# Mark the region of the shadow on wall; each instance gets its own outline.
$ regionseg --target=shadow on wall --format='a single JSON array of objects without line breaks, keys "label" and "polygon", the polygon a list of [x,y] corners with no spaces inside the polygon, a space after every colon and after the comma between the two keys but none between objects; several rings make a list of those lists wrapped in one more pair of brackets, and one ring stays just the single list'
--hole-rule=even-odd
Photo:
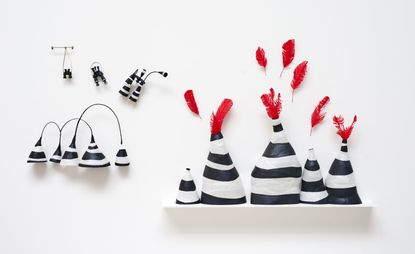
[{"label": "shadow on wall", "polygon": [[364,234],[370,232],[372,221],[372,208],[350,208],[326,207],[318,208],[296,207],[274,208],[260,207],[262,208],[217,208],[195,209],[179,209],[165,210],[166,221],[170,224],[170,228],[176,233],[188,234],[201,233],[230,233],[234,234],[245,233],[280,233],[284,234],[325,233],[329,234],[334,233],[360,233]]},{"label": "shadow on wall", "polygon": [[[103,188],[106,186],[110,179],[110,167],[100,168],[82,168],[75,166],[67,166],[63,167],[56,164],[36,163],[33,166],[33,173],[36,178],[41,179],[47,177],[48,171],[52,170],[63,175],[69,180],[73,182],[86,183],[91,186],[98,189]],[[127,166],[125,167],[119,167],[116,171],[123,177],[127,177],[131,167]]]}]

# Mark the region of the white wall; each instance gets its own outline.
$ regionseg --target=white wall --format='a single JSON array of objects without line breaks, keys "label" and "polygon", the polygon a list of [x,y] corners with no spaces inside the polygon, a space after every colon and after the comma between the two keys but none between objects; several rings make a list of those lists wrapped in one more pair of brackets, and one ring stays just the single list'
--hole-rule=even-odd
[{"label": "white wall", "polygon": [[[412,240],[414,226],[413,181],[415,174],[413,163],[414,123],[413,115],[414,101],[413,71],[415,67],[414,3],[409,1],[200,1],[20,1],[2,0],[0,10],[0,88],[0,107],[2,116],[0,182],[0,253],[227,253],[333,253],[415,253]],[[349,146],[362,200],[377,204],[371,213],[351,210],[235,210],[165,212],[160,205],[164,196],[174,194],[184,167],[191,167],[199,185],[207,153],[209,137],[209,116],[224,97],[233,98],[234,106],[223,130],[230,152],[248,190],[250,171],[267,144],[271,127],[259,98],[271,86],[282,92],[284,101],[282,120],[299,158],[304,162],[309,144],[309,116],[315,103],[324,95],[331,95],[328,118],[313,135],[313,140],[324,175],[338,150],[340,141],[330,120],[334,113],[343,113],[349,122],[355,113],[359,118]],[[93,102],[106,102],[119,113],[132,163],[131,169],[90,170],[26,165],[27,156],[39,135],[43,124],[49,120],[62,122],[81,113],[82,109]],[[309,60],[309,72],[303,86],[296,94],[293,105],[289,98],[292,67],[279,79],[281,43],[295,37],[297,44],[296,64],[305,59]],[[116,93],[134,68],[167,70],[171,75],[166,79],[155,77],[147,84],[137,106],[126,102]],[[115,122],[108,111],[95,109],[85,116],[94,127],[98,144],[113,161],[118,140]],[[76,46],[72,57],[74,77],[70,83],[61,79],[61,55],[51,53],[51,44]],[[194,88],[204,120],[193,117],[186,108],[182,96],[187,88]],[[107,87],[94,87],[89,68],[92,61],[101,61],[109,83]],[[254,56],[258,45],[265,47],[269,61],[267,77],[258,69]],[[45,136],[45,147],[49,156],[54,151],[56,141],[52,127]],[[88,143],[86,130],[81,130],[81,150]],[[68,144],[71,134],[70,130],[64,134],[64,145]]]}]

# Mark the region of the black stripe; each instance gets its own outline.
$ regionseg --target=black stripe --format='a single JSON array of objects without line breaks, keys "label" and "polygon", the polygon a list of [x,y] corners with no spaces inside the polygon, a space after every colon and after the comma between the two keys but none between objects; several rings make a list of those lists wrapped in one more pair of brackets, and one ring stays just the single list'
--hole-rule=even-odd
[{"label": "black stripe", "polygon": [[101,153],[91,153],[87,151],[83,154],[82,160],[100,160],[105,159],[105,155]]},{"label": "black stripe", "polygon": [[99,147],[96,145],[92,146],[88,146],[88,149],[93,150],[93,149],[97,149]]},{"label": "black stripe", "polygon": [[210,140],[211,141],[213,141],[218,140],[223,138],[223,136],[221,132],[220,132],[216,134],[212,134]]},{"label": "black stripe", "polygon": [[267,147],[263,154],[264,157],[272,158],[276,158],[288,156],[296,155],[296,154],[290,143],[278,143],[274,144],[270,142]]},{"label": "black stripe", "polygon": [[273,132],[279,132],[283,130],[283,127],[281,123],[277,125],[273,125]]},{"label": "black stripe", "polygon": [[332,164],[329,170],[329,173],[333,175],[347,175],[353,172],[353,169],[350,161],[344,161],[336,159],[335,159]]},{"label": "black stripe", "polygon": [[128,79],[124,82],[130,85],[132,84],[134,77],[129,76],[131,77],[127,78]]},{"label": "black stripe", "polygon": [[245,196],[240,198],[232,199],[216,197],[202,192],[201,199],[201,203],[205,204],[220,205],[229,205],[242,204],[246,203],[246,198]]},{"label": "black stripe", "polygon": [[328,193],[329,194],[328,199],[328,203],[333,204],[360,204],[362,203],[357,191],[357,188],[355,187],[340,189],[327,188]]},{"label": "black stripe", "polygon": [[74,159],[78,158],[78,156],[77,152],[70,152],[66,151],[63,155],[62,159]]},{"label": "black stripe", "polygon": [[300,167],[288,167],[272,169],[264,169],[257,167],[255,167],[251,174],[252,177],[259,178],[274,178],[295,177],[301,177],[302,173],[302,168]]},{"label": "black stripe", "polygon": [[60,163],[61,160],[56,159],[52,158],[51,157],[49,161],[52,162],[56,163]]},{"label": "black stripe", "polygon": [[115,162],[115,165],[118,166],[128,166],[131,164],[129,163],[119,163]]},{"label": "black stripe", "polygon": [[34,159],[41,159],[46,158],[46,156],[44,152],[42,151],[43,152],[38,152],[32,151],[29,156],[29,158]]},{"label": "black stripe", "polygon": [[300,199],[300,203],[311,204],[327,204],[327,198],[328,197],[324,198],[318,201],[313,202],[305,201],[301,201]]},{"label": "black stripe", "polygon": [[324,187],[323,179],[320,179],[320,180],[312,182],[309,182],[302,180],[301,189],[301,191],[310,192],[318,192],[326,190],[325,185]]},{"label": "black stripe", "polygon": [[220,181],[232,181],[238,178],[239,176],[239,174],[235,167],[229,170],[220,170],[212,168],[208,166],[205,166],[205,170],[204,171],[203,176],[209,179]]},{"label": "black stripe", "polygon": [[232,165],[233,163],[233,162],[229,154],[229,153],[223,155],[221,154],[215,154],[210,152],[208,156],[208,160],[215,163],[225,165]]},{"label": "black stripe", "polygon": [[116,157],[127,157],[128,155],[125,149],[122,149],[118,150],[118,151],[116,155]]},{"label": "black stripe", "polygon": [[189,181],[181,180],[179,187],[179,190],[184,191],[195,191],[196,189],[196,187],[194,181],[192,180]]},{"label": "black stripe", "polygon": [[319,164],[317,160],[308,160],[308,158],[305,164],[304,168],[310,171],[316,171],[320,169],[320,168]]},{"label": "black stripe", "polygon": [[137,102],[138,99],[134,98],[130,96],[129,99],[134,102]]},{"label": "black stripe", "polygon": [[341,146],[341,149],[339,149],[343,152],[348,152],[348,147],[346,146]]},{"label": "black stripe", "polygon": [[94,168],[99,168],[106,167],[110,166],[110,164],[108,161],[106,164],[98,165],[90,165],[79,163],[79,167]]},{"label": "black stripe", "polygon": [[176,204],[185,205],[199,204],[200,203],[200,199],[194,202],[185,203],[185,202],[180,201],[176,199]]},{"label": "black stripe", "polygon": [[137,96],[135,97],[139,97],[140,94],[139,91],[135,90],[136,91],[133,91],[132,95]]},{"label": "black stripe", "polygon": [[294,204],[298,204],[300,201],[299,196],[300,198],[300,194],[296,194],[276,195],[266,195],[251,193],[251,204],[273,205]]},{"label": "black stripe", "polygon": [[129,96],[128,95],[128,93],[126,93],[122,90],[119,90],[119,93],[125,97]]},{"label": "black stripe", "polygon": [[141,91],[142,85],[139,85],[134,92],[140,93],[139,92]]},{"label": "black stripe", "polygon": [[47,162],[46,157],[44,160],[38,161],[28,159],[27,162],[28,163],[42,163]]}]

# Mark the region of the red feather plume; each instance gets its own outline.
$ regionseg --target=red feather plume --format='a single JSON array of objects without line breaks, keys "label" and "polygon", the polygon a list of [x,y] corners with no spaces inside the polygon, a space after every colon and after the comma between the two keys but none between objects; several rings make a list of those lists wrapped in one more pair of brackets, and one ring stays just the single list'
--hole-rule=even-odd
[{"label": "red feather plume", "polygon": [[304,61],[298,65],[297,66],[294,71],[293,74],[293,78],[291,82],[292,92],[292,100],[293,102],[293,98],[294,90],[295,90],[300,86],[304,79],[305,75],[307,71],[307,67],[308,61]]},{"label": "red feather plume", "polygon": [[344,120],[343,116],[339,115],[338,117],[336,116],[333,117],[333,122],[338,131],[337,130],[337,134],[344,140],[347,140],[350,136],[353,130],[355,124],[357,120],[357,116],[355,115],[352,123],[349,127],[345,128],[344,125]]},{"label": "red feather plume", "polygon": [[188,90],[184,93],[184,97],[189,108],[192,112],[200,117],[198,107],[196,102],[194,96],[193,90]]},{"label": "red feather plume", "polygon": [[291,39],[287,41],[282,45],[282,53],[283,67],[281,71],[280,76],[280,78],[282,74],[284,69],[293,61],[295,54],[295,40],[293,39]]},{"label": "red feather plume", "polygon": [[221,132],[222,125],[225,117],[230,110],[233,105],[233,103],[231,99],[226,99],[228,98],[224,99],[219,107],[216,112],[217,113],[212,113],[211,120],[211,133],[212,135],[217,134]]},{"label": "red feather plume", "polygon": [[259,48],[256,51],[256,59],[259,65],[264,68],[266,74],[267,59],[265,55],[265,51],[261,47],[257,47]]},{"label": "red feather plume", "polygon": [[273,88],[270,88],[270,92],[261,96],[261,99],[263,103],[266,108],[267,113],[270,118],[274,119],[278,119],[282,108],[281,97],[280,93],[279,92],[277,98],[275,98],[275,92]]},{"label": "red feather plume", "polygon": [[312,130],[315,126],[322,122],[326,114],[326,112],[321,112],[323,107],[329,102],[330,98],[327,96],[325,96],[319,103],[315,108],[311,116],[311,124],[310,135],[311,137]]}]

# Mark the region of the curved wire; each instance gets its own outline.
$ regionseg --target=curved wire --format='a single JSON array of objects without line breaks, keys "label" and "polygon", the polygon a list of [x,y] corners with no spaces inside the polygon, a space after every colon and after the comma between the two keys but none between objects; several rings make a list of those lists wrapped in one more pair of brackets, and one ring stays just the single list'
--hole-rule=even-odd
[{"label": "curved wire", "polygon": [[76,137],[79,124],[79,123],[82,119],[83,116],[86,112],[88,110],[92,107],[97,106],[103,106],[109,109],[114,115],[117,121],[118,127],[119,128],[120,140],[121,144],[123,144],[123,140],[121,127],[119,119],[117,115],[113,109],[105,104],[100,103],[96,103],[89,106],[83,111],[81,115],[78,119],[77,125],[76,125],[74,137],[74,138],[76,142]]},{"label": "curved wire", "polygon": [[41,133],[41,139],[43,138],[43,134],[46,128],[49,124],[53,124],[57,127],[59,131],[61,130],[59,126],[56,122],[52,121],[48,122],[44,125],[44,126]]},{"label": "curved wire", "polygon": [[[73,118],[69,120],[64,123],[60,129],[59,143],[60,142],[61,142],[62,133],[65,126],[72,121],[77,120],[79,120],[79,118]],[[90,129],[91,135],[91,136],[93,135],[93,131],[91,127],[85,120],[81,119],[88,127]]]},{"label": "curved wire", "polygon": [[143,81],[147,81],[146,80],[151,74],[155,73],[159,73],[159,74],[164,76],[164,74],[162,74],[167,72],[157,71],[151,71],[151,72],[147,74]]}]

